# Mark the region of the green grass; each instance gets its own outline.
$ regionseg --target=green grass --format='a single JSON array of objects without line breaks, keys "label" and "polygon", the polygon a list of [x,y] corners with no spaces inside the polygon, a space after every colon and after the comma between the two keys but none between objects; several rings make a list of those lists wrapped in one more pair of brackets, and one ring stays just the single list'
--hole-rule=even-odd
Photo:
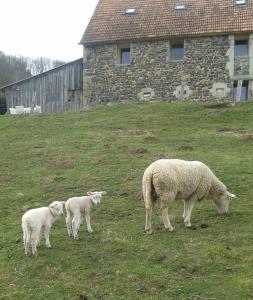
[{"label": "green grass", "polygon": [[[78,299],[83,292],[91,299],[181,299],[197,300],[220,299],[238,300],[252,299],[253,291],[252,267],[253,263],[253,203],[252,199],[253,159],[253,103],[244,103],[233,106],[212,106],[201,103],[157,103],[143,104],[124,104],[107,107],[90,108],[89,112],[18,116],[1,116],[0,121],[0,219],[0,299],[53,299]],[[196,204],[192,216],[192,223],[198,229],[192,230],[184,228],[182,217],[183,207],[182,202],[175,202],[170,213],[172,225],[176,228],[173,233],[165,232],[159,216],[159,206],[154,210],[153,217],[154,234],[150,236],[144,234],[144,206],[142,201],[141,182],[144,169],[153,161],[159,158],[180,158],[190,160],[200,160],[207,164],[238,198],[231,205],[230,214],[226,217],[218,216],[213,204],[208,200]],[[74,195],[82,195],[90,190],[104,190],[108,192],[101,205],[92,211],[93,234],[88,234],[83,224],[80,230],[80,241],[73,241],[68,238],[63,216],[54,225],[51,232],[52,249],[46,249],[43,240],[37,257],[25,257],[22,243],[21,216],[29,208],[47,205],[55,200],[65,200]]]}]

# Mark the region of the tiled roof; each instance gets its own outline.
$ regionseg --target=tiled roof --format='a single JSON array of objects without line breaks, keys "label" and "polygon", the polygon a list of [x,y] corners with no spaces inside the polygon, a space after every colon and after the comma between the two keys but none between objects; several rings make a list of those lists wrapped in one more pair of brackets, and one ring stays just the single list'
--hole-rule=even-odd
[{"label": "tiled roof", "polygon": [[[100,0],[81,40],[81,44],[90,43],[140,39],[170,37],[196,35],[204,35],[208,34],[242,32],[253,31],[253,0],[246,0],[246,4],[236,5],[234,0]],[[125,11],[128,6],[135,7],[135,13],[127,15]],[[178,11],[174,9],[176,4],[185,4],[186,9]]]}]

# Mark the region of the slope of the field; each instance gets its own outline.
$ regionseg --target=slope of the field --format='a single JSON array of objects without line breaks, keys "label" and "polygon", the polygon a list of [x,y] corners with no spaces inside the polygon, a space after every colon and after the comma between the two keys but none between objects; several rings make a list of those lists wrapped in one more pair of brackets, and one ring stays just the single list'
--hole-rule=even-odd
[{"label": "slope of the field", "polygon": [[[29,299],[33,300],[78,299],[80,294],[86,294],[91,299],[189,299],[193,300],[216,299],[253,299],[253,198],[253,103],[238,104],[234,106],[207,105],[198,103],[156,103],[144,104],[124,104],[107,107],[91,108],[89,112],[18,116],[1,116],[0,122],[0,299]],[[192,223],[197,230],[185,229],[182,218],[183,202],[174,202],[170,212],[171,221],[176,230],[171,233],[165,231],[160,219],[159,204],[153,214],[154,235],[144,235],[144,221],[145,213],[142,199],[141,182],[144,169],[152,162],[160,158],[178,158],[204,161],[238,198],[231,203],[229,216],[220,217],[210,199],[197,203],[192,213]],[[53,225],[50,236],[52,249],[46,249],[42,238],[38,257],[25,257],[22,243],[21,216],[28,208],[46,206],[54,200],[65,200],[72,196],[84,195],[89,190],[106,190],[107,194],[99,207],[93,208],[91,220],[94,233],[89,235],[83,223],[80,229],[80,241],[72,241],[67,235],[63,216]]]}]

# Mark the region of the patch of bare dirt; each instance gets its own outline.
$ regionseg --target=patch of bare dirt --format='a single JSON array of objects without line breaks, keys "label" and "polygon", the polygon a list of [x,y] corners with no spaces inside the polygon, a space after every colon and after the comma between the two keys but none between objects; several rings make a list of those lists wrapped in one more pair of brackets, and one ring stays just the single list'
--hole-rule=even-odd
[{"label": "patch of bare dirt", "polygon": [[230,136],[242,138],[243,137],[248,139],[251,140],[253,136],[253,131],[245,128],[234,128],[236,129],[230,128],[219,128],[218,130],[217,128],[217,133],[224,136],[227,135],[227,136],[230,135]]},{"label": "patch of bare dirt", "polygon": [[148,137],[147,135],[144,139],[144,142],[149,143],[155,143],[160,141],[154,136],[150,135]]},{"label": "patch of bare dirt", "polygon": [[106,160],[106,156],[104,155],[102,156],[96,157],[95,159],[91,161],[92,164],[97,165],[101,164],[102,163]]},{"label": "patch of bare dirt", "polygon": [[70,159],[64,159],[66,160],[61,160],[56,162],[56,168],[59,169],[63,169],[72,168],[74,165],[74,160]]},{"label": "patch of bare dirt", "polygon": [[179,151],[184,151],[188,152],[189,151],[190,152],[194,150],[194,148],[190,146],[181,146],[176,149]]},{"label": "patch of bare dirt", "polygon": [[129,154],[130,153],[133,155],[140,157],[144,156],[143,155],[148,153],[148,150],[145,148],[136,148],[138,149],[133,149],[129,150]]}]

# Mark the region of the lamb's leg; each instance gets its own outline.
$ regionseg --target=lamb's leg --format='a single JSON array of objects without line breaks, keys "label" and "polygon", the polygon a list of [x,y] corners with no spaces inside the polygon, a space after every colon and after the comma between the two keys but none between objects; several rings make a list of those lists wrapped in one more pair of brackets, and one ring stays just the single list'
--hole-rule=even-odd
[{"label": "lamb's leg", "polygon": [[79,214],[77,216],[76,214],[73,218],[72,223],[72,227],[73,235],[74,239],[78,240],[78,233],[80,225],[81,218]]},{"label": "lamb's leg", "polygon": [[44,234],[45,240],[45,244],[47,248],[51,248],[51,244],[49,238],[51,226],[48,226],[48,225],[44,227]]},{"label": "lamb's leg", "polygon": [[26,229],[28,228],[24,229],[23,238],[25,251],[25,255],[28,256],[30,255],[30,236],[28,230]]},{"label": "lamb's leg", "polygon": [[171,231],[173,231],[174,228],[172,226],[169,219],[168,206],[170,206],[173,201],[174,201],[175,197],[175,195],[171,193],[172,194],[166,194],[160,197],[162,212],[162,216],[164,224],[165,229]]},{"label": "lamb's leg", "polygon": [[72,219],[70,214],[67,210],[66,224],[69,237],[73,236],[72,223]]},{"label": "lamb's leg", "polygon": [[31,243],[32,253],[33,255],[37,255],[37,245],[39,238],[40,234],[40,230],[39,229],[35,229],[37,230],[32,231],[31,236]]},{"label": "lamb's leg", "polygon": [[152,208],[147,208],[146,206],[146,217],[145,232],[148,234],[152,234],[151,222],[152,212]]},{"label": "lamb's leg", "polygon": [[85,211],[85,218],[87,226],[87,229],[89,233],[92,233],[93,231],[91,227],[90,220],[90,211]]},{"label": "lamb's leg", "polygon": [[185,226],[187,227],[191,227],[191,223],[190,221],[192,210],[196,201],[197,200],[195,195],[192,195],[190,198],[184,201],[184,214],[183,214]]}]

